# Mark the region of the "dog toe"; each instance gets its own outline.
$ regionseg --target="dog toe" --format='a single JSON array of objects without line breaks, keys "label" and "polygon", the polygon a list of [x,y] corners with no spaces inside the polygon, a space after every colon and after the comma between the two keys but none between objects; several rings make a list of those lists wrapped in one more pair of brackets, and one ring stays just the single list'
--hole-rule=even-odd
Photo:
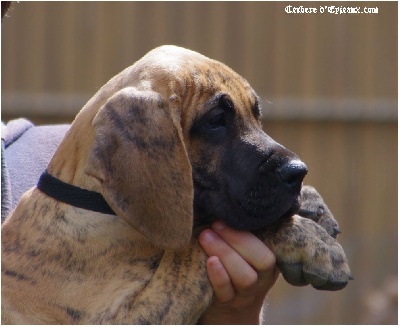
[{"label": "dog toe", "polygon": [[278,263],[278,267],[282,274],[285,280],[292,285],[297,286],[304,286],[309,284],[304,277],[303,272],[302,264],[300,263]]}]

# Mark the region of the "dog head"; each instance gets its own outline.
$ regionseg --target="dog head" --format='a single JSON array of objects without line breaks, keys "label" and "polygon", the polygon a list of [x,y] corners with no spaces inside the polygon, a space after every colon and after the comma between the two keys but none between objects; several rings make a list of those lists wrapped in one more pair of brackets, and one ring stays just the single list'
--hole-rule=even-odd
[{"label": "dog head", "polygon": [[[155,243],[167,247],[178,247],[188,242],[191,235],[194,219],[196,225],[208,223],[216,219],[223,219],[230,227],[247,230],[258,229],[298,210],[301,185],[307,169],[297,156],[275,141],[262,131],[260,120],[261,114],[260,101],[248,82],[225,65],[192,51],[172,46],[163,46],[152,51],[108,82],[89,102],[76,119],[76,123],[85,118],[92,124],[93,133],[88,132],[92,127],[81,124],[81,133],[88,133],[92,139],[84,167],[85,174],[91,177],[107,201],[117,214]],[[73,125],[71,135],[75,134]]]}]

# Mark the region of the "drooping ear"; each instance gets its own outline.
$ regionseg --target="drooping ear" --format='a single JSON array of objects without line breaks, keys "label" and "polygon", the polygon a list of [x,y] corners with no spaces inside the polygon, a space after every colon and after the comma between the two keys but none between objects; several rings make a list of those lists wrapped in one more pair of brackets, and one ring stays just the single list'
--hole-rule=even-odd
[{"label": "drooping ear", "polygon": [[192,233],[193,207],[193,186],[191,168],[183,138],[180,122],[176,121],[168,105],[157,92],[140,91],[130,86],[113,95],[99,111],[93,121],[95,137],[85,170],[87,174],[94,177],[101,183],[103,196],[115,212],[129,224],[157,245],[167,248],[178,248],[189,242]]}]

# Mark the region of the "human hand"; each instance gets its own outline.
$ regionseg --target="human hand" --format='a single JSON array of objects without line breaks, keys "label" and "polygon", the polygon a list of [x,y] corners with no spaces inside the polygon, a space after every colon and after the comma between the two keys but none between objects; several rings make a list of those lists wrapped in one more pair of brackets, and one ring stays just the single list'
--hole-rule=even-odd
[{"label": "human hand", "polygon": [[219,221],[212,223],[211,229],[204,230],[199,237],[199,242],[209,257],[207,261],[207,272],[214,291],[215,299],[200,319],[199,322],[203,324],[259,324],[264,298],[277,280],[279,272],[275,265],[275,256],[264,243],[250,232],[234,230]]}]

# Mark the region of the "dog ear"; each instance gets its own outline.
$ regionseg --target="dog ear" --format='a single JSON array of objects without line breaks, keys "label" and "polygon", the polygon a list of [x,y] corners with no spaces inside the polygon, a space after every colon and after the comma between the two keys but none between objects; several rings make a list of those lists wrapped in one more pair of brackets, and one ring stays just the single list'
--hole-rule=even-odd
[{"label": "dog ear", "polygon": [[95,133],[94,143],[89,155],[85,172],[99,181],[102,186],[102,194],[114,211],[129,224],[157,245],[167,248],[179,248],[189,242],[192,233],[193,207],[193,187],[191,167],[184,143],[179,118],[175,118],[168,105],[159,94],[151,91],[141,91],[129,86],[112,96],[99,111],[93,121]]}]

